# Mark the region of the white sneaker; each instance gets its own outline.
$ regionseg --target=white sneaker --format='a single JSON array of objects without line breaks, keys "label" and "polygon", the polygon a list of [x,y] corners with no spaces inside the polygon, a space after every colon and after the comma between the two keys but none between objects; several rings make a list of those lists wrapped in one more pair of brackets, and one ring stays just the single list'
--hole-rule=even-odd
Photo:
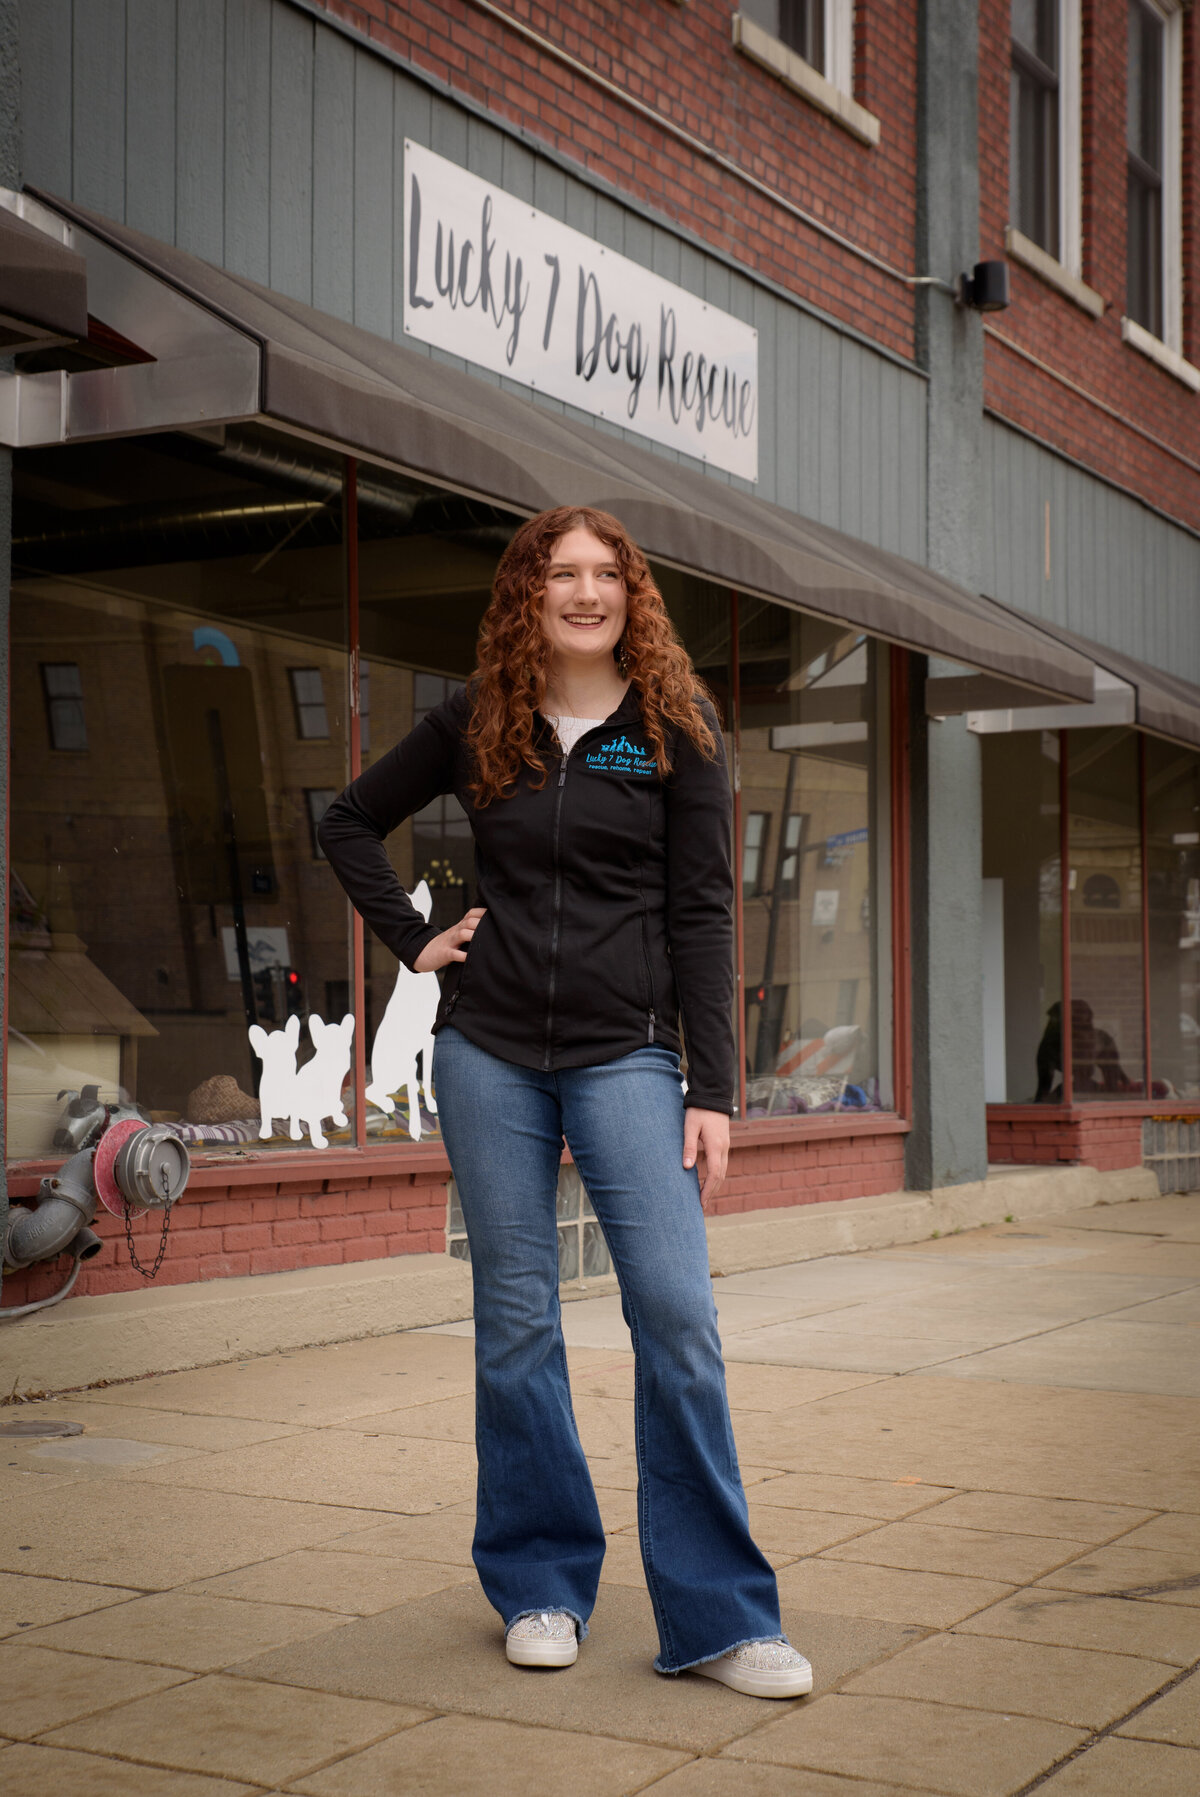
[{"label": "white sneaker", "polygon": [[506,1635],[506,1657],[514,1665],[559,1668],[572,1665],[577,1660],[578,1644],[575,1620],[567,1613],[560,1611],[538,1613],[521,1618],[511,1626]]},{"label": "white sneaker", "polygon": [[714,1660],[692,1666],[690,1671],[716,1680],[743,1694],[764,1698],[785,1699],[811,1693],[813,1678],[811,1665],[804,1656],[779,1639],[749,1643],[734,1649]]}]

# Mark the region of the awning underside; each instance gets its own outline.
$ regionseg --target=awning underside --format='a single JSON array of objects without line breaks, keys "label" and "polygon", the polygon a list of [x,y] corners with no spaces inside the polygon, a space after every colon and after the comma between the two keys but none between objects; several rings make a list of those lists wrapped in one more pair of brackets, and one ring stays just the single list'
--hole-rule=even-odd
[{"label": "awning underside", "polygon": [[527,515],[561,504],[587,504],[615,514],[650,556],[720,583],[839,620],[877,636],[1062,700],[1086,702],[1092,698],[1092,667],[1087,655],[1044,634],[1008,610],[942,579],[927,569],[789,513],[703,473],[555,413],[409,348],[378,337],[51,196],[44,202],[258,344],[261,358],[260,414],[342,448]]}]

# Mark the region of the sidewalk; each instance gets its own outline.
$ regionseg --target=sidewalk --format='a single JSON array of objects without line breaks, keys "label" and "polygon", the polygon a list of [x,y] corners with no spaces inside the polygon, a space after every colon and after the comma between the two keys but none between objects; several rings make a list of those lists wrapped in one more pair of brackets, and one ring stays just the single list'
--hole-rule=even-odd
[{"label": "sidewalk", "polygon": [[[897,1797],[898,1793],[1166,1796],[1200,1790],[1200,1197],[1111,1206],[717,1280],[737,1439],[757,1537],[779,1569],[786,1628],[815,1664],[815,1696],[792,1705],[757,1702],[695,1677],[664,1681],[650,1670],[656,1642],[636,1549],[630,1354],[615,1298],[586,1299],[564,1308],[578,1418],[611,1540],[591,1635],[574,1670],[546,1675],[509,1668],[468,1559],[474,1479],[469,1323],[236,1362],[0,1410],[0,1789],[15,1797],[223,1797],[285,1791],[320,1797],[517,1797],[548,1790],[584,1797]],[[33,1443],[1,1431],[46,1418],[80,1423],[81,1435]]]}]

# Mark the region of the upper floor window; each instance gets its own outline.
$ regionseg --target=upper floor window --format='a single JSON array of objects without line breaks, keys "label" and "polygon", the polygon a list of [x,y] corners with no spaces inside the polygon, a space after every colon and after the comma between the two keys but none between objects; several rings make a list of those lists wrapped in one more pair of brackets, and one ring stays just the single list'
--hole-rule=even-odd
[{"label": "upper floor window", "polygon": [[290,673],[297,734],[301,740],[323,740],[329,738],[330,733],[325,701],[322,671],[317,667],[291,668]]},{"label": "upper floor window", "polygon": [[88,745],[80,670],[77,663],[41,663],[41,673],[51,747],[59,751],[86,752]]},{"label": "upper floor window", "polygon": [[1147,0],[1130,0],[1128,15],[1127,106],[1127,317],[1176,350],[1181,347],[1180,242],[1180,129],[1181,125],[1180,10]]},{"label": "upper floor window", "polygon": [[853,85],[853,0],[741,0],[740,13],[775,38],[845,93],[850,93]]},{"label": "upper floor window", "polygon": [[1058,0],[1013,0],[1011,27],[1011,218],[1017,229],[1056,259],[1060,258],[1061,117],[1060,96],[1061,38]]}]

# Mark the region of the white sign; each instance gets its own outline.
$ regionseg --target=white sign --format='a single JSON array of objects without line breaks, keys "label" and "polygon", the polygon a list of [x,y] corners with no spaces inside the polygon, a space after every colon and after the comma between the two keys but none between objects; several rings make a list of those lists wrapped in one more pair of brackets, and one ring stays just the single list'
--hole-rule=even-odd
[{"label": "white sign", "polygon": [[812,925],[816,927],[829,928],[836,925],[839,907],[840,889],[817,889],[813,895]]},{"label": "white sign", "polygon": [[757,480],[758,334],[752,327],[407,139],[405,145],[404,332],[752,482]]}]

